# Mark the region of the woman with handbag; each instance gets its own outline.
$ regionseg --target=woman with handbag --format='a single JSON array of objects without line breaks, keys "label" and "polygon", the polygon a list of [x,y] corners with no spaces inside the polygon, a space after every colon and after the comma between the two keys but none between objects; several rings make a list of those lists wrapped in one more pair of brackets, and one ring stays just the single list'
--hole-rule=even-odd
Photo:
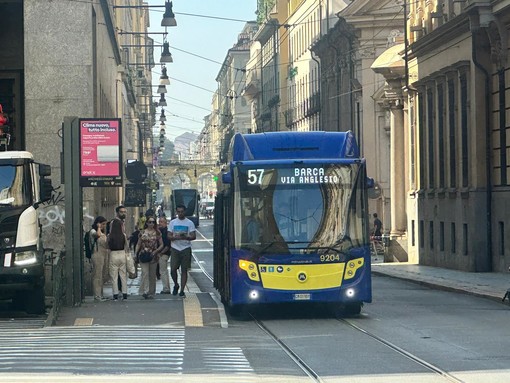
[{"label": "woman with handbag", "polygon": [[[110,232],[107,240],[110,251],[110,259],[109,270],[112,281],[116,281],[120,278],[123,299],[127,299],[127,272],[133,273],[133,264],[129,264],[129,262],[128,257],[132,257],[129,253],[129,244],[123,229],[123,222],[119,219],[113,219],[111,222]],[[113,295],[113,300],[118,300],[119,294],[119,288],[116,282],[112,283]]]},{"label": "woman with handbag", "polygon": [[163,249],[163,243],[161,234],[156,224],[156,220],[154,216],[148,216],[145,225],[144,229],[140,231],[138,243],[137,244],[135,253],[140,264],[142,273],[140,287],[140,292],[145,299],[153,299],[156,291],[156,270],[159,258],[158,253]]}]

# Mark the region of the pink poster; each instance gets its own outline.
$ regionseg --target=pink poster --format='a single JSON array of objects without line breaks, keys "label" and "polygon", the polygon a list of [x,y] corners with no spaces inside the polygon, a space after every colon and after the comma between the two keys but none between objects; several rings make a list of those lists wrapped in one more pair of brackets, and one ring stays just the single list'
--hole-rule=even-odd
[{"label": "pink poster", "polygon": [[83,186],[120,186],[122,182],[121,151],[121,134],[120,119],[114,119],[96,120],[92,119],[80,119],[80,160],[81,164],[80,171],[81,180],[80,184]]}]

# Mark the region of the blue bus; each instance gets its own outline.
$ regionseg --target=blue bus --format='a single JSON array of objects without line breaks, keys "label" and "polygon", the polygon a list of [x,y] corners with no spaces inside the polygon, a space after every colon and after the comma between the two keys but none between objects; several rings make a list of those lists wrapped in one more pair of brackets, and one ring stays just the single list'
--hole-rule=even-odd
[{"label": "blue bus", "polygon": [[349,132],[272,132],[256,134],[236,134],[232,139],[229,166],[222,178],[223,186],[216,197],[214,219],[214,284],[228,310],[234,315],[253,305],[310,302],[327,304],[348,314],[359,314],[363,303],[372,301],[369,226],[367,199],[367,189],[373,181],[367,178],[365,160],[361,158],[353,133]]}]

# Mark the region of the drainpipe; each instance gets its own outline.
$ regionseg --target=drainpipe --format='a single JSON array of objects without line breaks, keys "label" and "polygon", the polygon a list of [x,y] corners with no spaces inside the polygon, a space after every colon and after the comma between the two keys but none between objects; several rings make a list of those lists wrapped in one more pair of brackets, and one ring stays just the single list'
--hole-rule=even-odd
[{"label": "drainpipe", "polygon": [[[317,88],[319,100],[317,100],[319,107],[321,104],[321,94],[322,90],[321,79],[321,70],[320,63],[314,56],[314,51],[310,49],[312,61],[313,59],[317,64]],[[321,116],[323,112],[319,111],[319,125],[321,126],[317,126],[318,129],[323,130],[322,127],[323,125]]]},{"label": "drainpipe", "polygon": [[[487,216],[486,228],[487,232],[487,270],[482,271],[492,271],[492,200],[491,163],[491,157],[490,152],[491,148],[490,141],[490,118],[489,105],[491,98],[489,84],[490,78],[490,74],[478,60],[476,50],[476,38],[477,34],[482,28],[478,22],[474,25],[471,19],[472,45],[472,58],[474,65],[485,75],[485,100],[487,100],[487,104],[485,109],[486,129],[486,166],[487,184],[486,188],[487,190],[486,194]],[[475,263],[475,269],[477,266],[475,261]]]}]

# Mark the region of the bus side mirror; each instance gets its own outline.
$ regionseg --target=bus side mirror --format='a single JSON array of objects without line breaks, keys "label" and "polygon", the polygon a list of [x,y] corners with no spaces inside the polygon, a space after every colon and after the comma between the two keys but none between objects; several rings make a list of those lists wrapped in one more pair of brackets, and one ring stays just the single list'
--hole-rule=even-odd
[{"label": "bus side mirror", "polygon": [[232,177],[230,172],[227,172],[222,174],[222,182],[225,184],[231,184],[232,182]]},{"label": "bus side mirror", "polygon": [[53,190],[51,179],[41,178],[40,181],[40,201],[38,202],[45,202],[51,199],[52,194]]}]

